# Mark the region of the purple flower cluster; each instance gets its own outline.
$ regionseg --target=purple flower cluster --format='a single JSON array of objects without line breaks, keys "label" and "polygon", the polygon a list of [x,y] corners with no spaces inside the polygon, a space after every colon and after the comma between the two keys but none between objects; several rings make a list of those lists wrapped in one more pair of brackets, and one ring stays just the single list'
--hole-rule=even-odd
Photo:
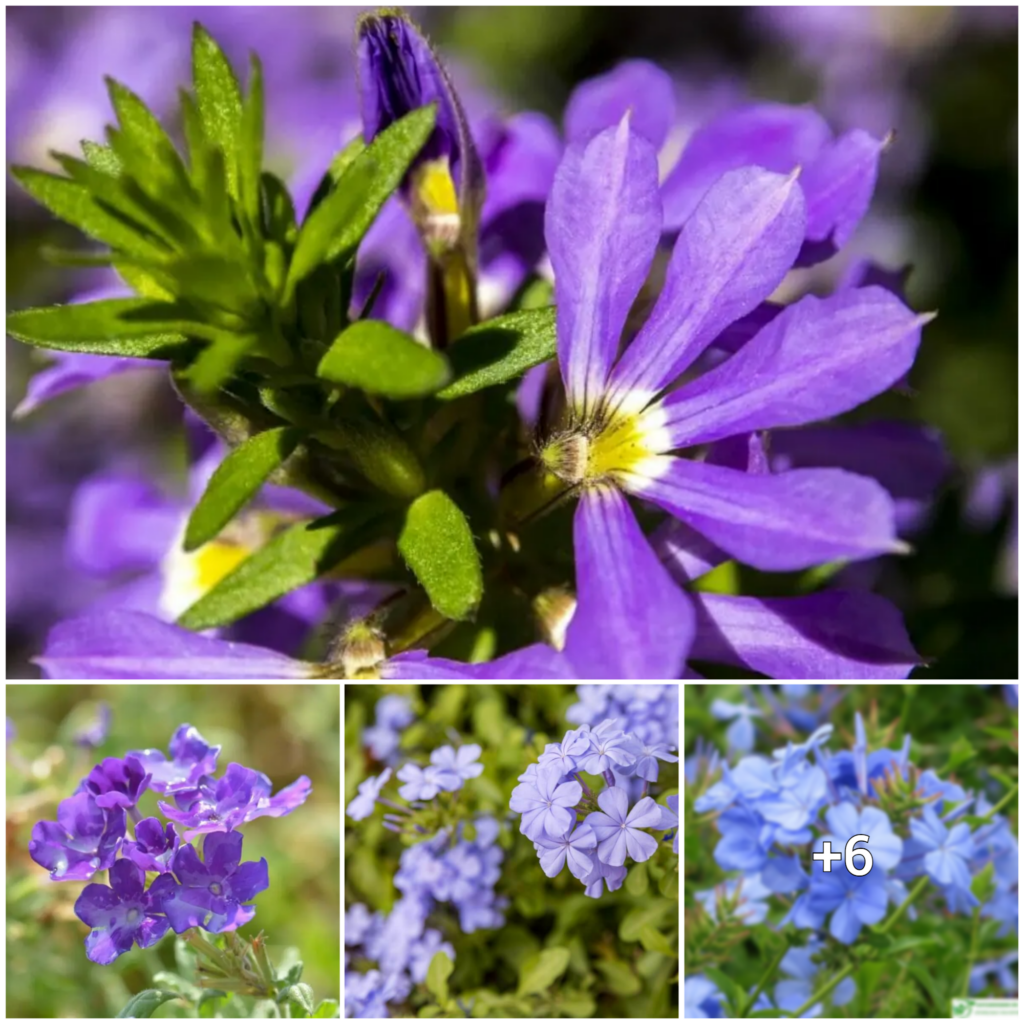
[{"label": "purple flower cluster", "polygon": [[413,721],[413,713],[408,700],[401,695],[389,694],[378,700],[375,709],[375,724],[363,732],[363,743],[375,760],[385,763],[399,747],[399,732]]},{"label": "purple flower cluster", "polygon": [[[53,881],[88,880],[98,871],[108,870],[109,884],[87,884],[75,904],[76,915],[92,929],[85,941],[87,956],[96,963],[108,964],[137,943],[142,949],[155,944],[170,928],[178,934],[196,926],[211,932],[232,931],[251,920],[256,912],[250,901],[269,886],[267,860],[243,863],[241,824],[262,815],[286,815],[305,801],[311,787],[305,776],[271,798],[271,782],[262,774],[232,763],[222,779],[214,779],[220,747],[210,746],[195,728],[185,723],[171,736],[169,759],[159,750],[130,751],[123,759],[108,758],[93,768],[72,796],[59,803],[56,822],[40,821],[33,827],[29,850],[32,859],[48,870]],[[147,789],[173,798],[174,804],[158,803],[170,823],[141,815],[137,804]],[[190,842],[199,835],[206,836],[199,849]],[[146,890],[146,872],[158,873]]]},{"label": "purple flower cluster", "polygon": [[[668,797],[669,808],[646,795],[649,782],[658,780],[658,760],[676,763],[676,740],[641,739],[636,733],[623,731],[623,719],[603,718],[593,729],[588,722],[566,733],[561,743],[548,743],[538,762],[528,766],[511,795],[509,809],[521,814],[520,831],[533,842],[543,871],[549,877],[555,877],[566,867],[584,885],[586,894],[597,899],[607,885],[609,892],[618,889],[625,879],[627,858],[639,863],[647,860],[657,851],[657,842],[648,830],[666,832],[678,826],[678,797]],[[596,797],[580,775],[585,774],[602,776],[607,786]],[[631,777],[642,781],[642,791],[631,807],[626,785]],[[579,690],[661,690],[669,687],[608,687],[583,687]],[[649,693],[636,697],[640,706],[654,695]],[[573,706],[591,713],[597,704]],[[678,834],[673,849],[678,854]]]}]

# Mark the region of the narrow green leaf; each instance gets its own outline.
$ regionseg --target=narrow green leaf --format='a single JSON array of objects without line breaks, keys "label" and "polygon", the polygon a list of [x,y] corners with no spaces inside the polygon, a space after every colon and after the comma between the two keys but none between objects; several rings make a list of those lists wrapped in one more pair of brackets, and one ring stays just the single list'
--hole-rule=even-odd
[{"label": "narrow green leaf", "polygon": [[396,399],[407,399],[429,395],[445,384],[449,377],[448,363],[441,354],[420,344],[412,337],[382,321],[366,320],[354,323],[339,335],[319,363],[316,375],[326,380],[359,388],[369,393]]},{"label": "narrow green leaf", "polygon": [[214,538],[249,500],[254,496],[270,475],[294,450],[301,438],[301,432],[294,428],[280,427],[256,435],[229,453],[212,475],[202,496],[190,515],[184,541],[184,551],[193,551]]},{"label": "narrow green leaf", "polygon": [[31,345],[54,350],[166,360],[184,354],[192,344],[184,336],[158,324],[149,324],[131,320],[129,315],[154,304],[145,299],[110,299],[97,302],[22,310],[8,315],[7,333],[19,340]]},{"label": "narrow green leaf", "polygon": [[426,979],[427,990],[434,996],[438,1003],[445,1003],[448,999],[448,979],[454,970],[454,966],[450,958],[442,950],[434,954],[429,966]]},{"label": "narrow green leaf", "polygon": [[362,505],[331,517],[332,522],[299,523],[284,530],[251,555],[185,612],[178,623],[191,630],[203,630],[228,624],[313,581],[331,569],[365,542],[367,533],[363,528],[375,515],[374,509]]},{"label": "narrow green leaf", "polygon": [[239,160],[240,190],[243,206],[253,226],[260,225],[261,189],[261,178],[263,158],[264,124],[264,88],[261,62],[256,54],[250,54],[250,67],[249,90],[243,104]]},{"label": "narrow green leaf", "polygon": [[83,140],[81,145],[86,162],[94,169],[110,175],[116,177],[122,173],[123,167],[115,152],[109,147],[90,140]]},{"label": "narrow green leaf", "polygon": [[[158,120],[139,97],[130,90],[110,77],[106,79],[111,102],[121,127],[121,135],[128,144],[132,153],[138,157],[138,164],[135,168],[136,173],[141,172],[143,160],[151,174],[158,173],[182,185],[187,183],[187,177],[182,160],[170,138]],[[120,163],[125,161],[126,153],[116,153],[116,135],[112,142],[112,148]]]},{"label": "narrow green leaf", "polygon": [[338,181],[337,189],[343,188],[346,178],[362,165],[371,164],[375,171],[372,188],[366,197],[365,204],[332,242],[327,253],[327,259],[348,258],[356,249],[386,201],[399,186],[412,162],[428,139],[436,123],[436,108],[432,105],[412,112],[393,124],[373,140],[364,151],[356,156]]},{"label": "narrow green leaf", "polygon": [[287,995],[289,1000],[299,1005],[307,1015],[312,1016],[314,1010],[313,993],[311,986],[306,983],[300,982],[289,987]]},{"label": "narrow green leaf", "polygon": [[639,938],[644,950],[656,952],[669,957],[676,957],[678,953],[666,936],[659,931],[654,926],[648,925],[641,930]]},{"label": "narrow green leaf", "polygon": [[596,1003],[593,997],[586,992],[562,992],[557,1002],[557,1009],[565,1015],[575,1018],[590,1018],[595,1015]]},{"label": "narrow green leaf", "polygon": [[949,757],[945,765],[940,771],[943,776],[954,771],[977,756],[977,752],[967,738],[962,736],[956,739],[951,748]]},{"label": "narrow green leaf", "polygon": [[745,1001],[746,997],[743,988],[720,969],[707,967],[703,971],[709,979],[714,982],[734,1010],[738,1009]]},{"label": "narrow green leaf", "polygon": [[117,1015],[118,1018],[149,1018],[160,1005],[178,997],[177,993],[153,989],[146,989],[134,995]]},{"label": "narrow green leaf", "polygon": [[939,1014],[945,1017],[949,1012],[949,1001],[944,996],[937,982],[931,975],[927,966],[918,962],[913,958],[908,958],[905,964],[906,970],[919,984],[932,1001]]},{"label": "narrow green leaf", "polygon": [[604,975],[607,988],[616,995],[623,996],[630,996],[635,995],[642,990],[642,984],[639,978],[626,963],[619,961],[597,961],[595,967]]},{"label": "narrow green leaf", "polygon": [[638,907],[628,912],[621,922],[619,929],[619,936],[623,941],[632,942],[637,940],[643,928],[649,925],[657,926],[673,904],[661,898],[647,905]]},{"label": "narrow green leaf", "polygon": [[659,892],[664,896],[670,899],[678,899],[678,871],[674,870],[667,870],[659,885]]},{"label": "narrow green leaf", "polygon": [[207,137],[224,152],[228,189],[232,196],[238,198],[238,165],[239,145],[242,133],[242,99],[238,81],[224,53],[209,33],[197,21],[193,29],[193,76],[198,104]]},{"label": "narrow green leaf", "polygon": [[338,1000],[330,999],[323,999],[317,1006],[313,1014],[313,1018],[339,1018],[340,1008]]},{"label": "narrow green leaf", "polygon": [[45,245],[40,248],[40,256],[48,263],[55,266],[72,267],[103,267],[112,265],[114,257],[110,251],[100,251],[94,252],[75,250],[70,250]]},{"label": "narrow green leaf", "polygon": [[634,896],[641,896],[648,891],[649,879],[646,864],[643,862],[638,862],[629,871],[626,880],[625,885],[627,892]]},{"label": "narrow green leaf", "polygon": [[317,432],[314,436],[328,446],[344,452],[367,480],[386,493],[410,501],[421,494],[426,486],[425,474],[415,453],[400,433],[378,421],[373,421],[368,418],[357,418],[353,415],[337,422],[331,429]]},{"label": "narrow green leaf", "polygon": [[562,947],[551,947],[542,951],[526,960],[521,967],[517,996],[523,996],[542,992],[555,982],[564,972],[569,964],[570,956],[569,949]]},{"label": "narrow green leaf", "polygon": [[518,378],[529,369],[554,357],[556,353],[556,327],[554,307],[511,313],[474,326],[453,343],[448,353],[454,379],[438,393],[438,398],[449,400]]},{"label": "narrow green leaf", "polygon": [[254,334],[239,335],[228,332],[220,332],[221,336],[213,340],[211,344],[204,348],[184,372],[185,375],[198,392],[209,394],[214,391],[230,377],[236,366],[257,344],[258,336]]},{"label": "narrow green leaf", "polygon": [[480,601],[483,589],[480,561],[469,525],[463,513],[450,497],[441,490],[433,490],[419,497],[409,506],[398,541],[400,553],[423,587],[436,610],[450,619],[461,620],[470,616]]}]

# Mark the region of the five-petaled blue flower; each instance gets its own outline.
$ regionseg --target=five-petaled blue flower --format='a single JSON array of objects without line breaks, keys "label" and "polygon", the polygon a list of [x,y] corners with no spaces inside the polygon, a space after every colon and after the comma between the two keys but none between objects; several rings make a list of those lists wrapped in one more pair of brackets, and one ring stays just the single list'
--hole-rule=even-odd
[{"label": "five-petaled blue flower", "polygon": [[657,850],[657,840],[641,829],[658,826],[662,819],[662,811],[651,797],[644,797],[629,811],[628,797],[624,789],[617,787],[609,787],[601,792],[597,799],[601,811],[589,813],[584,822],[591,826],[599,842],[598,858],[611,866],[623,866],[627,854],[636,862],[647,861]]}]

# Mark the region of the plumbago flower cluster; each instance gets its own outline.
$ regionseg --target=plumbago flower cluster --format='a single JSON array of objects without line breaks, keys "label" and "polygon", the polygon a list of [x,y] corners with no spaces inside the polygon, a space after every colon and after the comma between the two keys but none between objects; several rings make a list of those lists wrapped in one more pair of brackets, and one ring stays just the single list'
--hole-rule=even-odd
[{"label": "plumbago flower cluster", "polygon": [[[437,927],[427,927],[428,919],[448,903],[458,915],[458,927],[466,934],[503,925],[506,900],[494,892],[504,855],[496,844],[500,827],[494,817],[460,815],[455,802],[464,784],[483,773],[478,743],[455,747],[447,745],[433,751],[426,766],[408,761],[395,772],[399,796],[409,807],[380,795],[394,774],[391,767],[359,784],[357,796],[347,806],[348,817],[361,822],[372,815],[378,803],[396,813],[384,813],[383,827],[414,841],[401,855],[393,885],[403,894],[386,915],[357,902],[347,909],[345,925],[345,1015],[368,1018],[388,1016],[388,1003],[403,1003],[416,985],[424,984],[433,957],[440,952],[454,962],[456,952]],[[392,752],[396,746],[384,731],[398,723],[408,724],[408,701],[391,695],[377,702],[375,726],[363,735],[373,750]]]},{"label": "plumbago flower cluster", "polygon": [[[561,743],[549,743],[537,763],[529,764],[511,795],[509,809],[522,815],[519,830],[532,841],[546,876],[555,877],[566,867],[584,885],[586,895],[597,899],[605,890],[616,891],[627,875],[626,861],[645,862],[656,852],[658,844],[651,832],[667,832],[678,827],[678,796],[669,796],[665,807],[646,794],[650,784],[658,781],[660,761],[676,763],[677,736],[678,706],[678,692],[674,686],[608,686],[580,687],[581,703],[570,708],[569,719],[588,719],[575,730],[567,731]],[[601,776],[606,785],[596,796],[581,775]],[[655,717],[659,710],[667,712],[672,701],[667,691],[674,691],[676,716]],[[679,854],[678,833],[674,834],[673,851]],[[623,717],[606,717],[622,709]],[[637,731],[625,731],[632,724]]]},{"label": "plumbago flower cluster", "polygon": [[[905,912],[911,920],[929,905],[998,922],[997,935],[1017,933],[1018,845],[1007,818],[997,812],[1014,797],[1016,786],[994,807],[988,799],[911,763],[909,733],[899,749],[869,749],[863,720],[857,712],[852,750],[829,750],[833,725],[822,725],[804,742],[776,750],[771,758],[752,754],[727,765],[712,748],[699,749],[687,765],[687,778],[695,787],[694,811],[712,816],[720,836],[713,858],[731,876],[721,884],[694,894],[705,915],[692,938],[698,964],[722,962],[730,943],[742,940],[743,928],[767,921],[772,905],[786,907],[771,927],[794,926],[801,938],[789,939],[777,965],[788,977],[769,990],[769,979],[755,990],[725,994],[722,974],[710,969],[686,978],[686,1016],[711,1017],[778,1009],[799,1016],[820,1016],[826,996],[838,1007],[851,1001],[857,992],[851,975],[859,962],[896,951],[887,933]],[[825,873],[822,860],[810,857],[828,841],[834,854],[843,852],[852,836],[871,837],[860,844],[872,854],[871,870],[858,876],[840,859]],[[853,869],[862,870],[867,861],[853,856]]]},{"label": "plumbago flower cluster", "polygon": [[215,40],[197,26],[193,46],[194,97],[183,93],[181,115],[187,160],[134,93],[110,83],[118,126],[59,161],[65,176],[17,167],[16,178],[38,200],[105,247],[86,260],[111,264],[132,294],[12,314],[7,330],[19,340],[60,354],[46,384],[49,394],[144,364],[168,370],[184,404],[218,436],[193,466],[194,501],[157,500],[149,486],[106,486],[91,495],[134,536],[158,519],[164,526],[144,551],[115,549],[93,530],[84,548],[108,578],[137,571],[140,585],[53,630],[37,662],[51,678],[682,678],[696,659],[780,678],[903,678],[920,662],[894,606],[863,589],[835,586],[798,596],[752,597],[692,590],[694,580],[729,561],[777,574],[901,553],[904,515],[934,490],[934,437],[904,424],[825,424],[906,379],[928,319],[908,309],[891,274],[865,266],[835,293],[782,305],[772,298],[792,270],[826,259],[847,244],[869,206],[886,141],[855,128],[838,136],[811,108],[749,103],[703,123],[674,163],[661,153],[678,122],[672,78],[651,63],[631,60],[577,87],[559,129],[537,113],[500,118],[488,103],[463,102],[437,55],[408,17],[387,10],[361,19],[356,28],[362,132],[337,154],[302,212],[282,180],[263,170],[264,74],[254,58],[245,94]]},{"label": "plumbago flower cluster", "polygon": [[[258,772],[232,762],[220,778],[215,777],[220,747],[209,745],[196,728],[184,723],[172,735],[167,756],[159,749],[131,750],[122,758],[106,758],[89,772],[72,795],[59,803],[56,821],[37,821],[28,848],[33,861],[48,870],[52,881],[88,881],[105,870],[110,884],[89,882],[75,902],[75,913],[91,930],[85,939],[86,956],[95,963],[108,965],[134,946],[151,947],[170,930],[186,936],[200,954],[216,954],[208,978],[218,987],[274,995],[276,982],[260,938],[249,943],[232,942],[222,954],[197,932],[232,933],[255,917],[254,898],[270,886],[267,860],[243,862],[241,825],[260,817],[285,817],[306,801],[312,786],[304,775],[272,796],[270,779]],[[167,821],[142,816],[137,805],[148,790],[159,795],[158,808]],[[252,954],[247,964],[229,955],[243,950]],[[230,964],[240,968],[236,978],[227,970]]]}]

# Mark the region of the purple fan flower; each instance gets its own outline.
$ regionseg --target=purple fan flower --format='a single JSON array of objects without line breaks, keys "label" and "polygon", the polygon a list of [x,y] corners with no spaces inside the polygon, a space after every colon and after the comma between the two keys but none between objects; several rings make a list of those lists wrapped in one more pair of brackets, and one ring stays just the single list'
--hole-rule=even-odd
[{"label": "purple fan flower", "polygon": [[164,815],[185,828],[184,839],[189,842],[199,834],[231,831],[246,822],[262,816],[280,817],[289,814],[306,801],[311,789],[310,780],[304,775],[271,797],[272,784],[265,775],[232,762],[220,780],[204,775],[195,790],[174,793],[175,805],[161,801],[158,805]]},{"label": "purple fan flower", "polygon": [[89,749],[99,747],[104,741],[108,733],[111,721],[111,709],[106,703],[102,703],[98,706],[95,719],[75,734],[74,741],[77,745]]},{"label": "purple fan flower", "polygon": [[913,360],[923,321],[884,288],[857,288],[824,299],[808,296],[783,310],[729,359],[659,399],[727,326],[760,305],[794,265],[805,237],[809,209],[795,177],[748,166],[722,174],[703,193],[680,231],[659,300],[633,341],[617,359],[625,319],[649,271],[662,229],[656,153],[626,118],[583,145],[570,146],[559,168],[546,213],[546,235],[555,277],[559,323],[558,356],[570,411],[567,424],[541,451],[545,466],[582,495],[574,523],[578,604],[566,637],[565,654],[581,676],[677,678],[693,642],[697,620],[692,602],[679,591],[639,528],[623,491],[660,506],[731,557],[765,571],[789,571],[836,559],[861,559],[902,549],[896,538],[893,501],[876,481],[835,469],[801,469],[776,474],[675,457],[672,451],[827,419],[860,404],[901,378]]},{"label": "purple fan flower", "polygon": [[85,887],[75,903],[74,909],[77,916],[92,929],[84,941],[89,960],[107,966],[137,943],[142,949],[154,945],[167,931],[170,923],[163,913],[163,902],[175,882],[169,874],[163,874],[155,880],[148,891],[144,891],[145,873],[129,860],[120,859],[109,870],[110,886],[94,883]]},{"label": "purple fan flower", "polygon": [[468,744],[461,747],[456,751],[452,746],[445,746],[432,752],[430,759],[431,763],[442,771],[455,775],[459,780],[459,786],[464,781],[478,777],[484,770],[483,765],[477,762],[482,750],[479,744]]},{"label": "purple fan flower", "polygon": [[532,840],[537,842],[542,836],[556,837],[563,836],[574,824],[575,814],[573,810],[582,797],[582,787],[578,781],[561,782],[562,774],[558,768],[540,768],[534,779],[520,784],[513,789],[509,805],[512,810],[522,814],[520,831]]},{"label": "purple fan flower", "polygon": [[135,840],[125,840],[122,847],[123,855],[144,871],[167,872],[171,870],[171,863],[180,845],[180,837],[172,823],[167,823],[165,827],[158,818],[152,817],[141,820],[135,827]]},{"label": "purple fan flower", "polygon": [[601,861],[612,866],[623,866],[627,855],[637,862],[646,861],[657,851],[657,841],[641,829],[657,827],[662,819],[662,811],[651,797],[644,797],[629,811],[627,793],[619,787],[609,787],[599,794],[598,801],[601,811],[590,813],[584,821],[590,825],[599,842],[598,856]]},{"label": "purple fan flower", "polygon": [[834,911],[829,924],[830,934],[840,942],[848,945],[855,940],[863,925],[877,924],[885,915],[888,896],[883,872],[873,872],[861,877],[851,875],[842,862],[833,863],[830,871],[825,873],[820,862],[815,862],[809,894],[809,908],[812,913],[823,915]]},{"label": "purple fan flower", "polygon": [[557,839],[541,835],[536,844],[548,852],[540,853],[540,863],[543,871],[550,878],[557,876],[568,861],[570,873],[578,879],[582,880],[593,871],[593,859],[580,851],[594,848],[597,844],[597,839],[591,827],[587,824],[581,824],[573,831]]},{"label": "purple fan flower", "polygon": [[636,763],[634,771],[637,776],[648,781],[657,782],[659,768],[657,763],[658,759],[671,763],[675,763],[679,760],[677,756],[670,753],[667,744],[662,742],[641,743],[639,759]]},{"label": "purple fan flower", "polygon": [[213,833],[204,840],[204,862],[200,860],[193,846],[189,844],[180,848],[174,858],[173,871],[180,884],[164,897],[162,905],[173,929],[179,934],[191,927],[201,927],[211,932],[221,932],[233,930],[251,920],[255,914],[255,907],[244,906],[269,887],[268,869],[265,857],[256,862],[241,863],[243,836],[238,831]]},{"label": "purple fan flower", "polygon": [[216,770],[218,757],[221,747],[209,745],[196,728],[186,723],[178,727],[171,739],[169,747],[171,758],[167,759],[161,750],[153,749],[129,752],[128,756],[137,759],[151,776],[150,788],[156,792],[168,795],[181,790],[193,789],[203,775],[212,775]]},{"label": "purple fan flower", "polygon": [[101,808],[91,793],[81,792],[59,802],[56,822],[40,821],[34,825],[28,848],[32,860],[50,871],[52,881],[87,880],[97,871],[111,868],[126,832],[126,815],[123,807]]},{"label": "purple fan flower", "polygon": [[393,770],[388,768],[380,775],[363,781],[358,787],[358,795],[351,800],[346,810],[347,815],[357,821],[363,820],[373,813],[380,791],[390,778]]},{"label": "purple fan flower", "polygon": [[453,791],[461,787],[461,780],[454,772],[430,764],[424,768],[412,763],[407,763],[398,770],[397,777],[405,783],[399,790],[399,795],[405,800],[431,800],[442,790]]},{"label": "purple fan flower", "polygon": [[123,759],[107,758],[93,768],[87,777],[80,783],[79,792],[88,792],[95,797],[97,805],[102,808],[120,807],[131,810],[135,807],[142,794],[146,791],[150,778],[144,767],[136,758],[129,755]]}]

